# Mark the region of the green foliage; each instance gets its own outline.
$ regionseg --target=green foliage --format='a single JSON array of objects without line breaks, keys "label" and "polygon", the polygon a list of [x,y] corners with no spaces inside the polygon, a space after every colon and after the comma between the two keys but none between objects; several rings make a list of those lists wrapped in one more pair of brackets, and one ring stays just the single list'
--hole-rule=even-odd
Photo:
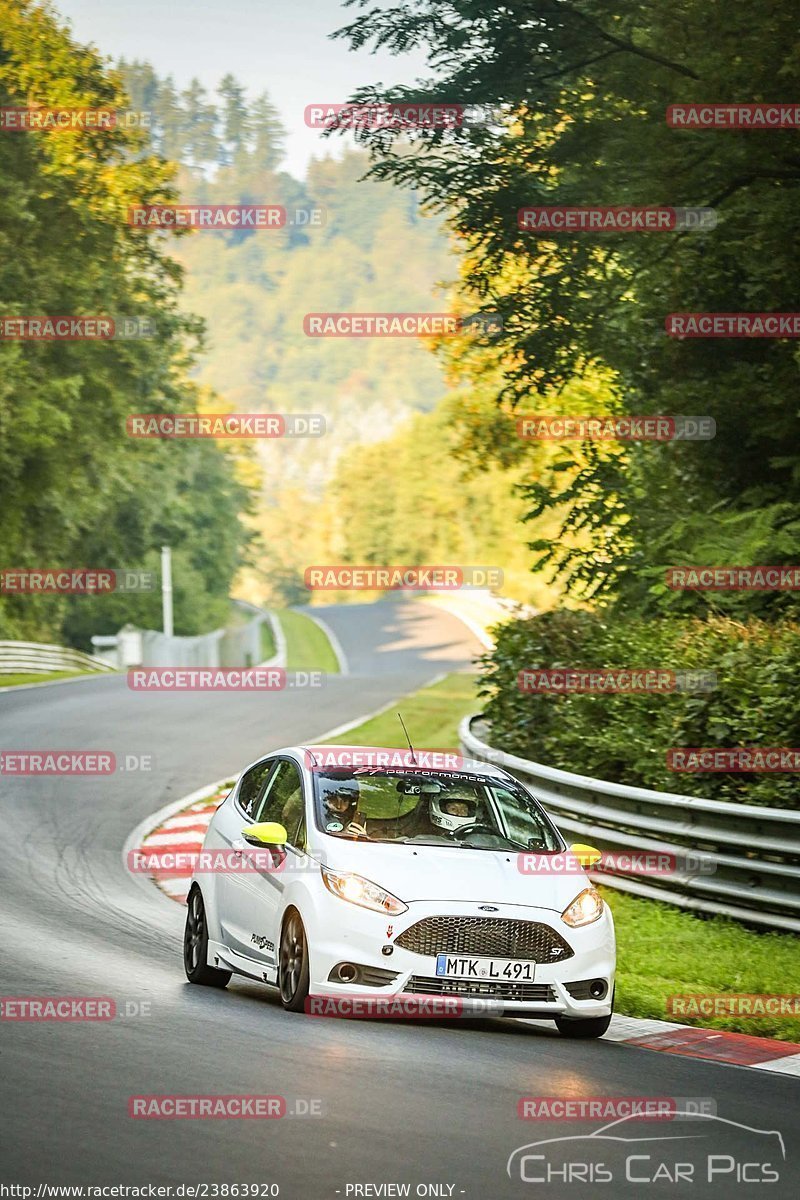
[{"label": "green foliage", "polygon": [[615,1008],[618,1013],[644,1018],[669,1020],[794,1042],[800,1041],[800,1030],[795,1016],[769,1016],[753,1018],[731,1016],[692,1018],[670,1014],[666,1001],[669,996],[737,993],[776,995],[794,994],[800,990],[796,935],[755,932],[723,918],[704,919],[663,903],[636,898],[607,889],[601,889],[614,917],[618,949]]},{"label": "green foliage", "polygon": [[383,712],[356,727],[330,740],[334,744],[405,748],[407,744],[396,713],[401,712],[413,745],[418,749],[458,750],[458,727],[460,720],[474,709],[475,697],[475,677],[469,673],[448,675],[443,679],[403,698]]},{"label": "green foliage", "polygon": [[[564,509],[566,540],[544,547],[544,558],[580,597],[594,593],[646,612],[673,606],[673,599],[650,587],[660,569],[682,560],[724,563],[726,554],[757,554],[763,563],[788,563],[796,552],[800,477],[797,343],[789,339],[677,340],[664,335],[665,316],[676,311],[791,311],[797,306],[795,249],[800,233],[800,162],[785,131],[693,132],[668,128],[667,105],[708,99],[771,100],[779,79],[781,94],[792,95],[800,84],[795,13],[768,0],[733,7],[690,0],[665,5],[658,0],[512,0],[500,6],[481,0],[414,0],[381,8],[356,0],[361,13],[340,35],[358,46],[427,50],[437,73],[426,85],[359,91],[355,100],[458,101],[498,115],[486,125],[414,131],[364,130],[358,135],[373,156],[372,176],[415,188],[429,205],[445,212],[471,253],[464,285],[505,320],[494,350],[503,374],[496,393],[508,406],[540,407],[548,394],[601,367],[610,374],[622,412],[712,415],[719,429],[713,442],[619,449],[615,455],[588,452],[575,473],[571,450],[564,450],[561,481],[554,475],[528,492],[532,514]],[[525,205],[617,205],[714,206],[719,227],[702,233],[580,234],[545,237],[517,227],[517,212]],[[796,597],[773,595],[737,597],[735,609],[777,614],[798,604]],[[693,593],[683,598],[684,610],[705,613],[707,598]],[[750,538],[741,515],[750,513],[760,536]]]},{"label": "green foliage", "polygon": [[[156,112],[151,143],[181,161],[178,185],[186,202],[279,204],[287,208],[287,226],[269,231],[200,232],[180,239],[171,249],[187,273],[185,308],[202,316],[210,334],[196,377],[199,383],[224,394],[234,411],[324,412],[329,426],[325,438],[260,448],[266,500],[277,500],[288,481],[320,490],[339,454],[355,441],[373,441],[412,412],[431,410],[443,392],[441,372],[424,339],[309,338],[302,323],[307,312],[372,311],[447,311],[447,305],[434,294],[435,285],[454,271],[441,221],[421,215],[417,198],[375,181],[361,181],[368,165],[366,155],[351,150],[340,158],[312,159],[305,181],[297,181],[280,168],[284,132],[267,94],[250,99],[232,76],[225,76],[213,98],[195,81],[180,95],[169,80],[158,80],[147,63],[121,63],[126,84],[137,106]],[[204,150],[196,147],[197,129],[203,130]]]},{"label": "green foliage", "polygon": [[[514,493],[532,468],[529,459],[506,469],[491,463],[476,471],[458,456],[459,434],[452,422],[452,407],[459,403],[455,395],[431,413],[415,415],[380,442],[350,448],[341,457],[323,500],[308,513],[292,503],[290,537],[283,509],[273,510],[265,527],[267,555],[283,555],[277,579],[287,586],[300,581],[306,564],[332,562],[354,564],[469,564],[500,567],[504,573],[503,595],[545,607],[554,603],[554,593],[530,574],[530,556],[518,532],[525,503]],[[555,522],[550,518],[539,525],[539,532],[555,534]],[[353,599],[355,595],[331,593],[326,599]],[[277,575],[270,570],[271,583]]]},{"label": "green foliage", "polygon": [[[159,242],[129,228],[125,210],[135,202],[161,202],[174,198],[172,167],[149,152],[144,134],[121,128],[111,131],[30,132],[0,138],[0,306],[4,315],[140,315],[156,323],[156,337],[105,341],[0,341],[0,504],[3,516],[1,560],[4,566],[148,568],[160,543],[170,540],[184,574],[176,598],[176,632],[199,632],[226,597],[246,540],[237,515],[247,501],[232,458],[212,443],[132,442],[125,433],[126,416],[141,411],[195,411],[199,392],[188,378],[199,333],[198,321],[180,313],[181,272]],[[27,1],[0,4],[0,103],[11,106],[37,103],[47,107],[129,107],[119,79],[92,50],[76,44],[48,10]],[[14,597],[0,598],[0,637],[67,638],[86,647],[90,633],[109,633],[124,619],[142,619],[153,611],[153,599]]]},{"label": "green foliage", "polygon": [[263,622],[260,627],[260,637],[261,655],[262,661],[266,661],[270,660],[275,656],[277,649],[274,634],[271,624],[267,622]]},{"label": "green foliage", "polygon": [[11,687],[52,682],[58,682],[68,679],[97,677],[94,672],[74,672],[27,673],[9,674],[0,673],[0,689]]},{"label": "green foliage", "polygon": [[304,613],[286,609],[276,613],[286,639],[286,666],[289,671],[320,671],[330,674],[339,674],[339,663],[330,641],[324,629],[314,620]]},{"label": "green foliage", "polygon": [[[796,700],[796,668],[800,650],[800,625],[790,620],[773,623],[752,619],[745,625],[725,617],[700,619],[614,620],[593,613],[560,611],[498,627],[496,649],[483,658],[484,674],[480,692],[486,699],[485,712],[492,725],[492,741],[497,747],[556,767],[617,782],[722,800],[796,809],[797,778],[791,774],[677,773],[666,768],[666,751],[672,747],[795,747],[800,745],[800,715]],[[517,689],[519,671],[532,668],[602,668],[625,667],[715,671],[717,690],[701,693],[526,694]]]}]

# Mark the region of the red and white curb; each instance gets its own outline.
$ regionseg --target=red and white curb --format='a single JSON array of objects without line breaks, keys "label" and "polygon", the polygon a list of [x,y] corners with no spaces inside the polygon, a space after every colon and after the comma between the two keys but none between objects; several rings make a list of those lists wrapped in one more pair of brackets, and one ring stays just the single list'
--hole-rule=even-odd
[{"label": "red and white curb", "polygon": [[800,1045],[767,1038],[716,1029],[710,1029],[651,1019],[643,1019],[615,1015],[604,1039],[652,1050],[779,1073],[800,1076]]},{"label": "red and white curb", "polygon": [[201,849],[213,814],[228,794],[235,781],[229,778],[204,787],[176,801],[148,817],[135,828],[127,840],[123,852],[124,865],[129,869],[129,856],[136,851],[152,854],[163,852],[180,855],[185,865],[174,869],[166,868],[147,875],[136,874],[136,878],[152,882],[171,899],[181,904],[185,903],[193,870],[189,864]]},{"label": "red and white curb", "polygon": [[[761,1037],[658,1020],[613,1015],[610,1027],[603,1040],[671,1054],[800,1077],[800,1045]],[[127,840],[123,855],[127,867],[129,852],[136,850],[147,852],[168,851],[186,856],[200,853],[212,815],[228,794],[234,781],[227,779],[207,786],[171,804],[148,818],[135,829]],[[190,865],[178,870],[163,870],[141,878],[150,879],[169,899],[185,904],[192,872]]]}]

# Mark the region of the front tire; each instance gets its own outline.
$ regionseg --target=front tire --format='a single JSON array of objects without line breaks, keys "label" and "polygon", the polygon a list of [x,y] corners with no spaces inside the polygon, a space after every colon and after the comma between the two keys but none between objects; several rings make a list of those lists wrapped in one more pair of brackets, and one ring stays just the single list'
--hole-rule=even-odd
[{"label": "front tire", "polygon": [[279,956],[279,986],[282,1005],[287,1011],[300,1012],[304,1010],[305,1001],[308,996],[310,975],[308,947],[306,935],[300,914],[295,908],[286,915],[281,936]]},{"label": "front tire", "polygon": [[231,978],[232,972],[210,967],[207,962],[208,950],[208,928],[203,899],[199,887],[194,886],[188,898],[187,905],[187,916],[184,936],[183,951],[184,967],[187,979],[192,984],[222,988],[226,986]]},{"label": "front tire", "polygon": [[580,1019],[556,1018],[555,1022],[561,1036],[572,1038],[598,1038],[603,1036],[608,1030],[611,1020],[611,1014],[601,1017]]}]

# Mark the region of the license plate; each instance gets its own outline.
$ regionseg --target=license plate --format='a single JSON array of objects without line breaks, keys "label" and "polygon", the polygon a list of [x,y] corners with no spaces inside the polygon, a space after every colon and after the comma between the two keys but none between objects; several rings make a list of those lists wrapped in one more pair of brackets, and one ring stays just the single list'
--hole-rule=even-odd
[{"label": "license plate", "polygon": [[443,976],[470,979],[477,981],[486,980],[534,982],[535,963],[511,959],[478,957],[468,957],[438,953],[436,960],[436,974],[438,978]]}]

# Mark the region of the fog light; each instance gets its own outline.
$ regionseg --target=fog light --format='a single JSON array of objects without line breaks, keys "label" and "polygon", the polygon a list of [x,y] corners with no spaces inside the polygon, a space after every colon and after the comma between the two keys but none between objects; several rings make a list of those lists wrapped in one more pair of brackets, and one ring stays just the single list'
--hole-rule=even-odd
[{"label": "fog light", "polygon": [[591,996],[596,999],[601,999],[607,994],[607,985],[605,981],[600,979],[596,979],[591,982],[589,989]]},{"label": "fog light", "polygon": [[337,974],[340,981],[344,983],[351,983],[357,978],[357,972],[356,967],[349,963],[341,963],[337,969]]}]

